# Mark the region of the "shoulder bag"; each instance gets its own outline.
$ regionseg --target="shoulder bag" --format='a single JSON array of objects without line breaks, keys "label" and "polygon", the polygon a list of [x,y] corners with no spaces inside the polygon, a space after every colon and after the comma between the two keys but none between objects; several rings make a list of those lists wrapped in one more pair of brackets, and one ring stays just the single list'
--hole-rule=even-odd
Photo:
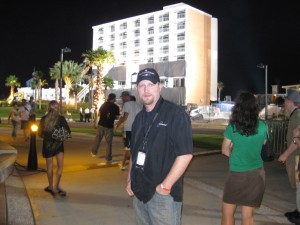
[{"label": "shoulder bag", "polygon": [[52,133],[52,139],[59,141],[64,141],[70,138],[71,138],[71,134],[70,134],[69,130],[68,130],[63,126],[61,125],[60,121],[58,121],[59,125],[60,126],[55,126],[55,127]]},{"label": "shoulder bag", "polygon": [[274,161],[275,157],[275,155],[273,149],[272,143],[271,143],[268,130],[268,126],[266,124],[267,128],[267,137],[266,144],[265,142],[262,146],[261,153],[261,157],[264,162],[267,162]]}]

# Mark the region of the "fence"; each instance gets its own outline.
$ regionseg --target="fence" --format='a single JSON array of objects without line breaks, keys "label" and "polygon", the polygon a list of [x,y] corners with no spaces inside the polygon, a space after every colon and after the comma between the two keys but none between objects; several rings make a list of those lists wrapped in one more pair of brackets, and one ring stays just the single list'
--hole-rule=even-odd
[{"label": "fence", "polygon": [[276,156],[278,156],[285,150],[287,146],[286,141],[286,136],[288,124],[288,120],[268,120],[267,122],[269,131],[270,139],[274,151]]}]

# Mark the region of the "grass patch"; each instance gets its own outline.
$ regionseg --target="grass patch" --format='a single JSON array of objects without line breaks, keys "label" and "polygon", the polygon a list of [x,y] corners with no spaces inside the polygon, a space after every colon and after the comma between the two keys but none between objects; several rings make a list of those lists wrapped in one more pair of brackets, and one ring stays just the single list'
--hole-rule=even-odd
[{"label": "grass patch", "polygon": [[[203,148],[208,150],[212,150],[221,149],[221,147],[223,139],[223,135],[209,134],[193,134],[192,137],[193,137],[193,141],[194,147]],[[84,133],[94,135],[96,134],[96,129],[92,128],[71,128],[71,131],[75,133]],[[114,136],[122,137],[122,132],[118,130],[118,131],[114,133]],[[11,124],[3,123],[1,125],[0,123],[0,127],[7,127],[11,128]]]}]

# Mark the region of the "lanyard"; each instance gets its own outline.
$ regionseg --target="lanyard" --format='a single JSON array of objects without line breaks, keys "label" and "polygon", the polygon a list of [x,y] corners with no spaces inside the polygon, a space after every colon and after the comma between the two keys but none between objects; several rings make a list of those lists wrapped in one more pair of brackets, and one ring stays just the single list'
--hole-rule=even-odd
[{"label": "lanyard", "polygon": [[161,99],[158,106],[157,110],[154,117],[145,134],[142,142],[142,146],[145,147],[147,143],[147,139],[149,134],[149,132],[153,125],[159,113],[159,111],[164,101],[164,99]]}]

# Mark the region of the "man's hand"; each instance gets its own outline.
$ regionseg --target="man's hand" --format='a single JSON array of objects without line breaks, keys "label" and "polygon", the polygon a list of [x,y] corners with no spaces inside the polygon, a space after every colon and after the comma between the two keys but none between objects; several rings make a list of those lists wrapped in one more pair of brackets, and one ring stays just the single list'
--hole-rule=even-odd
[{"label": "man's hand", "polygon": [[285,155],[285,152],[279,156],[278,161],[282,163],[286,163],[284,162],[286,161],[288,157],[286,153]]},{"label": "man's hand", "polygon": [[134,196],[134,194],[131,188],[131,181],[127,181],[126,188],[126,190],[129,196],[132,197]]}]

